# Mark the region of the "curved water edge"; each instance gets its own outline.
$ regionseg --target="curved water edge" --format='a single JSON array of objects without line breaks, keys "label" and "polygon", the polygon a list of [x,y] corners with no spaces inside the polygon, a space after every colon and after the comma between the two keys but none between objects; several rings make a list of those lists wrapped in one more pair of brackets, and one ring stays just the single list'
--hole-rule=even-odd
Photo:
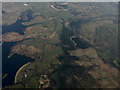
[{"label": "curved water edge", "polygon": [[[2,82],[2,84],[3,88],[8,85],[10,85],[14,84],[14,81],[16,73],[20,68],[21,67],[25,64],[29,62],[33,62],[34,60],[28,57],[22,55],[14,54],[12,57],[8,58],[8,56],[10,53],[11,47],[15,45],[15,44],[19,42],[4,42],[2,45],[2,66],[3,64],[2,68],[2,72],[3,74],[7,74],[8,76],[6,78],[2,79],[3,84]],[[20,19],[16,19],[18,20],[16,22],[12,24],[7,26],[3,25],[2,28],[2,34],[10,32],[15,32],[21,34],[19,35],[24,35],[24,31],[28,26],[23,25],[22,23],[28,21],[32,20],[34,18],[30,16],[32,15],[26,12],[29,12],[27,11],[23,12],[26,13],[26,14],[28,18],[28,20],[25,20],[23,19],[24,17]]]},{"label": "curved water edge", "polygon": [[8,76],[1,81],[3,81],[2,86],[5,87],[5,86],[14,84],[14,80],[16,72],[18,71],[20,67],[29,62],[33,62],[34,60],[28,57],[21,55],[15,54],[10,58],[8,58],[8,56],[10,52],[11,47],[17,43],[14,42],[5,42],[4,44],[3,42],[2,49],[3,49],[2,52],[2,73],[4,74],[8,74]]},{"label": "curved water edge", "polygon": [[[3,64],[2,69],[2,73],[4,74],[8,74],[8,76],[6,78],[2,79],[2,86],[5,87],[5,86],[14,84],[14,80],[16,72],[20,69],[19,68],[28,62],[30,62],[34,61],[34,60],[28,57],[16,54],[15,53],[12,57],[8,58],[8,56],[10,53],[11,47],[15,45],[17,42],[5,42],[3,43],[2,44],[2,66]],[[21,23],[25,21],[19,19],[16,21],[17,22],[13,24],[8,26],[1,26],[3,27],[2,30],[3,31],[2,34],[10,32],[16,32],[22,35],[24,35],[24,31],[26,27],[27,26],[22,25]]]},{"label": "curved water edge", "polygon": [[31,63],[32,62],[29,62],[25,64],[21,67],[20,67],[15,76],[14,84],[15,83],[17,83],[17,77],[20,71],[25,67]]}]

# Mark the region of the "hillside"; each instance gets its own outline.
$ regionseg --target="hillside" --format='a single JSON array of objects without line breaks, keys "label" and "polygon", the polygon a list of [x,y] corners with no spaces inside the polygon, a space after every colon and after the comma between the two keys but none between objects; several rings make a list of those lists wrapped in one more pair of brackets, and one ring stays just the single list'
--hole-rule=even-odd
[{"label": "hillside", "polygon": [[[18,88],[22,87],[23,88],[37,88],[41,87],[60,88],[99,88],[97,87],[106,88],[118,88],[118,79],[117,81],[118,75],[119,66],[118,55],[118,28],[117,24],[118,14],[117,16],[118,10],[117,3],[44,3],[28,3],[28,6],[25,6],[24,3],[3,3],[3,27],[5,31],[3,31],[3,42],[13,42],[17,43],[13,46],[11,48],[8,58],[11,58],[14,54],[23,55],[31,58],[36,60],[23,68],[19,70],[19,73],[17,73],[16,82],[12,85],[4,87],[6,88],[14,88],[12,87]],[[45,74],[47,79],[43,78]]]}]

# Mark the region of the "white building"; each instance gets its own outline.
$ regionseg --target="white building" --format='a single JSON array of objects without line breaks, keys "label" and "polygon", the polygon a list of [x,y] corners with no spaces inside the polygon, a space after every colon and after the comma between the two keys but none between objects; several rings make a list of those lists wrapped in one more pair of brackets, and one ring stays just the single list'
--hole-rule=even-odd
[{"label": "white building", "polygon": [[28,4],[26,3],[24,3],[24,6],[28,6]]}]

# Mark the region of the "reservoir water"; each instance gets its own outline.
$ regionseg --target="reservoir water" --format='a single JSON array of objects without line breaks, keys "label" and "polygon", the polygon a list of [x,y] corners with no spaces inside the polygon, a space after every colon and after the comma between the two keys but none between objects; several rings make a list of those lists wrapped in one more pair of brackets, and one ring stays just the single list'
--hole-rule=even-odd
[{"label": "reservoir water", "polygon": [[[8,76],[2,80],[2,86],[5,87],[5,86],[14,84],[14,78],[16,73],[19,68],[28,62],[30,62],[34,61],[34,60],[25,56],[20,55],[16,54],[14,55],[10,58],[8,58],[8,56],[10,53],[11,47],[15,45],[17,42],[4,42],[2,45],[2,74],[6,74]],[[27,26],[22,25],[21,23],[26,21],[22,20],[23,19],[18,19],[14,24],[6,26],[2,26],[2,34],[10,32],[16,32],[22,35],[24,34],[24,31]]]},{"label": "reservoir water", "polygon": [[10,58],[8,58],[9,52],[10,54],[10,48],[16,43],[10,43],[12,42],[8,43],[3,43],[2,48],[2,72],[3,74],[7,74],[7,77],[2,80],[2,86],[4,87],[5,86],[14,84],[14,78],[17,71],[20,67],[28,62],[30,62],[34,61],[34,60],[25,56],[14,54],[16,55],[14,55]]},{"label": "reservoir water", "polygon": [[14,24],[6,26],[2,26],[2,34],[6,33],[7,32],[16,32],[22,35],[24,34],[24,31],[27,26],[25,26],[21,24],[23,21],[24,20],[18,19]]}]

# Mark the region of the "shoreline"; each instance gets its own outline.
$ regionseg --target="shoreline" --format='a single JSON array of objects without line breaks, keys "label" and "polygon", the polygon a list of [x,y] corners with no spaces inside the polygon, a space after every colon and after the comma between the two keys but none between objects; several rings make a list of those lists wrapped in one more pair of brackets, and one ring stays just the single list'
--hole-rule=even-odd
[{"label": "shoreline", "polygon": [[18,71],[16,73],[14,81],[15,85],[17,82],[17,77],[20,71],[25,67],[31,63],[32,62],[29,62],[20,67]]}]

